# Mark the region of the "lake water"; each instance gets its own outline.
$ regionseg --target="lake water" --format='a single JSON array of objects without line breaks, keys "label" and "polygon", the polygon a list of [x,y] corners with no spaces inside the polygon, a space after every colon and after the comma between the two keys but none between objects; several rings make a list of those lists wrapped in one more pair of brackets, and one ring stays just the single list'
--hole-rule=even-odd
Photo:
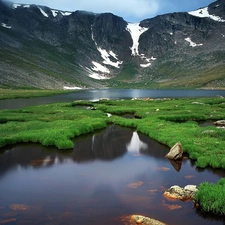
[{"label": "lake water", "polygon": [[52,103],[61,102],[70,102],[76,100],[92,100],[90,101],[98,100],[102,98],[117,99],[145,98],[175,98],[198,97],[206,97],[225,96],[225,90],[156,90],[134,89],[99,89],[97,90],[89,90],[77,91],[73,93],[57,95],[49,97],[27,98],[29,99],[20,98],[22,99],[14,99],[0,100],[0,109],[14,109],[32,105],[36,105]]},{"label": "lake water", "polygon": [[190,160],[184,158],[182,164],[175,164],[165,158],[168,148],[133,130],[112,125],[96,133],[79,137],[74,140],[74,149],[69,151],[59,151],[54,148],[49,148],[36,144],[24,144],[7,147],[1,150],[0,159],[0,224],[31,225],[35,224],[42,225],[104,225],[122,225],[121,217],[133,214],[139,214],[154,218],[171,225],[187,225],[194,224],[203,225],[224,224],[223,218],[213,217],[196,212],[192,202],[170,201],[163,196],[164,191],[173,185],[184,186],[190,184],[198,184],[204,181],[216,182],[225,175],[223,170],[212,171],[208,169],[198,170]]}]

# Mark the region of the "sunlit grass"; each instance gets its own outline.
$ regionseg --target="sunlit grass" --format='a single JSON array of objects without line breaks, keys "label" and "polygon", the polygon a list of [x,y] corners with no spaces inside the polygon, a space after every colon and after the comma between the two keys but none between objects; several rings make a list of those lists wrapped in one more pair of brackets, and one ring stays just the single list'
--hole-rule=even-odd
[{"label": "sunlit grass", "polygon": [[3,99],[8,99],[23,98],[40,97],[45,96],[49,96],[59,94],[63,94],[71,92],[72,91],[62,90],[49,90],[31,89],[6,89],[0,88],[0,100]]},{"label": "sunlit grass", "polygon": [[206,182],[203,183],[199,185],[199,189],[195,196],[195,201],[202,207],[200,208],[206,212],[211,212],[215,214],[224,215],[225,215],[225,206],[224,202],[225,192],[225,178],[223,178],[218,181],[218,182],[214,184]]}]

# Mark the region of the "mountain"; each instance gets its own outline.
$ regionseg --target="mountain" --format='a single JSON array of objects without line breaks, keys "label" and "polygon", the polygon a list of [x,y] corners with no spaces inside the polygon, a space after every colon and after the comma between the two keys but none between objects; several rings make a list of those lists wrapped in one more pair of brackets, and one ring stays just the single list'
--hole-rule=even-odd
[{"label": "mountain", "polygon": [[55,89],[74,88],[132,87],[139,88],[225,88],[225,0],[218,0],[206,7],[190,12],[171,13],[144,20],[139,23],[128,23],[122,18],[110,13],[95,14],[90,12],[81,11],[69,12],[52,9],[44,6],[16,4],[0,1],[0,87],[41,88]]}]

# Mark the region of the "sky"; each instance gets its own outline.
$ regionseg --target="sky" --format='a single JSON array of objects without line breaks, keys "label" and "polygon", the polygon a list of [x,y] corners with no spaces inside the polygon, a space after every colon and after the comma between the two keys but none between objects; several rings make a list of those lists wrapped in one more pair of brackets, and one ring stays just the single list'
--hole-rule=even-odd
[{"label": "sky", "polygon": [[214,0],[55,0],[51,1],[47,0],[14,0],[13,3],[30,4],[43,5],[51,8],[56,9],[67,11],[85,10],[90,12],[99,13],[110,12],[118,16],[122,17],[128,22],[140,22],[141,20],[154,17],[158,15],[175,12],[187,12],[195,10],[202,7],[208,6],[211,3],[216,1]]}]

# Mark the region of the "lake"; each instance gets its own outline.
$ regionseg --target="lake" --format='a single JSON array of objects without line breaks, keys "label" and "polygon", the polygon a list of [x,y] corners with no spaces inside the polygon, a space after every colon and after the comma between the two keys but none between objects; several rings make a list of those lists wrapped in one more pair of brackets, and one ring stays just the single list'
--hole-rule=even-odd
[{"label": "lake", "polygon": [[216,182],[225,175],[224,170],[198,170],[188,158],[184,158],[181,164],[177,165],[164,157],[170,149],[133,130],[122,128],[111,124],[104,130],[88,135],[81,136],[74,139],[74,149],[69,151],[60,151],[52,147],[44,147],[38,144],[20,144],[13,146],[8,146],[1,151],[0,158],[0,224],[59,225],[65,224],[94,225],[105,224],[110,225],[123,224],[121,217],[133,214],[139,214],[154,218],[170,225],[187,225],[194,224],[203,225],[224,224],[223,218],[215,217],[205,214],[196,211],[192,202],[170,201],[163,196],[164,191],[173,185],[184,186],[190,184],[198,184],[204,181]]},{"label": "lake", "polygon": [[202,97],[206,97],[225,96],[225,90],[156,90],[134,89],[99,89],[97,90],[87,90],[77,91],[72,93],[66,94],[62,94],[48,97],[28,98],[12,99],[0,100],[0,109],[14,109],[32,105],[36,105],[52,103],[61,102],[69,102],[77,100],[88,100],[93,101],[98,100],[102,98],[117,99],[145,98],[173,98]]}]

